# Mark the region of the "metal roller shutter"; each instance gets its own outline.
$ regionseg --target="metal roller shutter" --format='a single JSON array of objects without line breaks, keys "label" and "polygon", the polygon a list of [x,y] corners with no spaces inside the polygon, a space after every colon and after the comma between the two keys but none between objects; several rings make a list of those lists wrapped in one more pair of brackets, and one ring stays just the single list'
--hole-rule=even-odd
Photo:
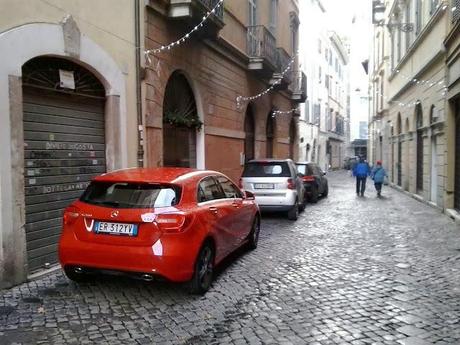
[{"label": "metal roller shutter", "polygon": [[105,147],[104,100],[95,98],[71,95],[25,87],[24,92],[24,145],[25,163],[24,167],[25,181],[26,234],[29,271],[43,266],[47,263],[57,262],[57,245],[61,229],[63,209],[80,196],[92,177],[104,172],[106,168]]}]

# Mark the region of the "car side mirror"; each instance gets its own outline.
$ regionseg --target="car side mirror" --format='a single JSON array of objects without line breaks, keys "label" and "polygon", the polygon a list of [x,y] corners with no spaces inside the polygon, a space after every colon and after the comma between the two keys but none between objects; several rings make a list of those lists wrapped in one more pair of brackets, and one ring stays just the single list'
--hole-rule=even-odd
[{"label": "car side mirror", "polygon": [[248,200],[255,200],[255,196],[254,193],[253,193],[249,191],[245,191],[245,198]]}]

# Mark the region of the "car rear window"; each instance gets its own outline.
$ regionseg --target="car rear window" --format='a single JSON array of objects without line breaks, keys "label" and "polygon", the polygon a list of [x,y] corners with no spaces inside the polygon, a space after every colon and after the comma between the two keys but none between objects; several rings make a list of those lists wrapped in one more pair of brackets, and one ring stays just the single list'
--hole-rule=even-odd
[{"label": "car rear window", "polygon": [[300,164],[295,167],[297,167],[297,171],[302,174],[306,176],[314,175],[314,170],[312,165],[302,164]]},{"label": "car rear window", "polygon": [[118,182],[103,182],[97,181],[90,184],[81,197],[80,201],[90,204],[103,206],[107,206],[113,208],[153,208],[174,206],[178,204],[180,197],[180,188],[176,186],[155,184]]},{"label": "car rear window", "polygon": [[290,177],[291,175],[289,167],[286,162],[253,162],[246,164],[242,176],[245,177]]}]

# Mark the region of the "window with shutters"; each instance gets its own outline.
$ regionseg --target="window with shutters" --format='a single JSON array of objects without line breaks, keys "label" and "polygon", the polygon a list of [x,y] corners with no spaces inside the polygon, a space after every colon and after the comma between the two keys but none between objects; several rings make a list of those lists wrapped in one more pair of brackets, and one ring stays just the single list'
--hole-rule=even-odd
[{"label": "window with shutters", "polygon": [[415,33],[417,36],[420,32],[422,27],[422,0],[416,0],[415,7],[416,5],[415,11],[416,9],[415,17],[416,15],[416,28]]},{"label": "window with shutters", "polygon": [[276,37],[277,22],[278,16],[278,0],[271,0],[270,15],[270,21],[269,28],[272,34]]},{"label": "window with shutters", "polygon": [[452,22],[454,23],[460,20],[460,0],[452,0]]},{"label": "window with shutters", "polygon": [[251,26],[257,25],[257,0],[248,0],[249,6],[249,16],[248,25]]}]

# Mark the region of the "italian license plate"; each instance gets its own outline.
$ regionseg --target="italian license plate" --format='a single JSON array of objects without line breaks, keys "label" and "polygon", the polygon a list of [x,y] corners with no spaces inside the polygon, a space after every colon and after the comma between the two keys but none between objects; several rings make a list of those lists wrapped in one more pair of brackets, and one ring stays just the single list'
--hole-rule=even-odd
[{"label": "italian license plate", "polygon": [[256,189],[274,189],[274,184],[270,184],[264,183],[266,184],[255,184],[254,187]]},{"label": "italian license plate", "polygon": [[97,233],[117,235],[121,235],[136,236],[137,234],[138,226],[134,224],[124,223],[99,222],[95,222],[94,232]]}]

